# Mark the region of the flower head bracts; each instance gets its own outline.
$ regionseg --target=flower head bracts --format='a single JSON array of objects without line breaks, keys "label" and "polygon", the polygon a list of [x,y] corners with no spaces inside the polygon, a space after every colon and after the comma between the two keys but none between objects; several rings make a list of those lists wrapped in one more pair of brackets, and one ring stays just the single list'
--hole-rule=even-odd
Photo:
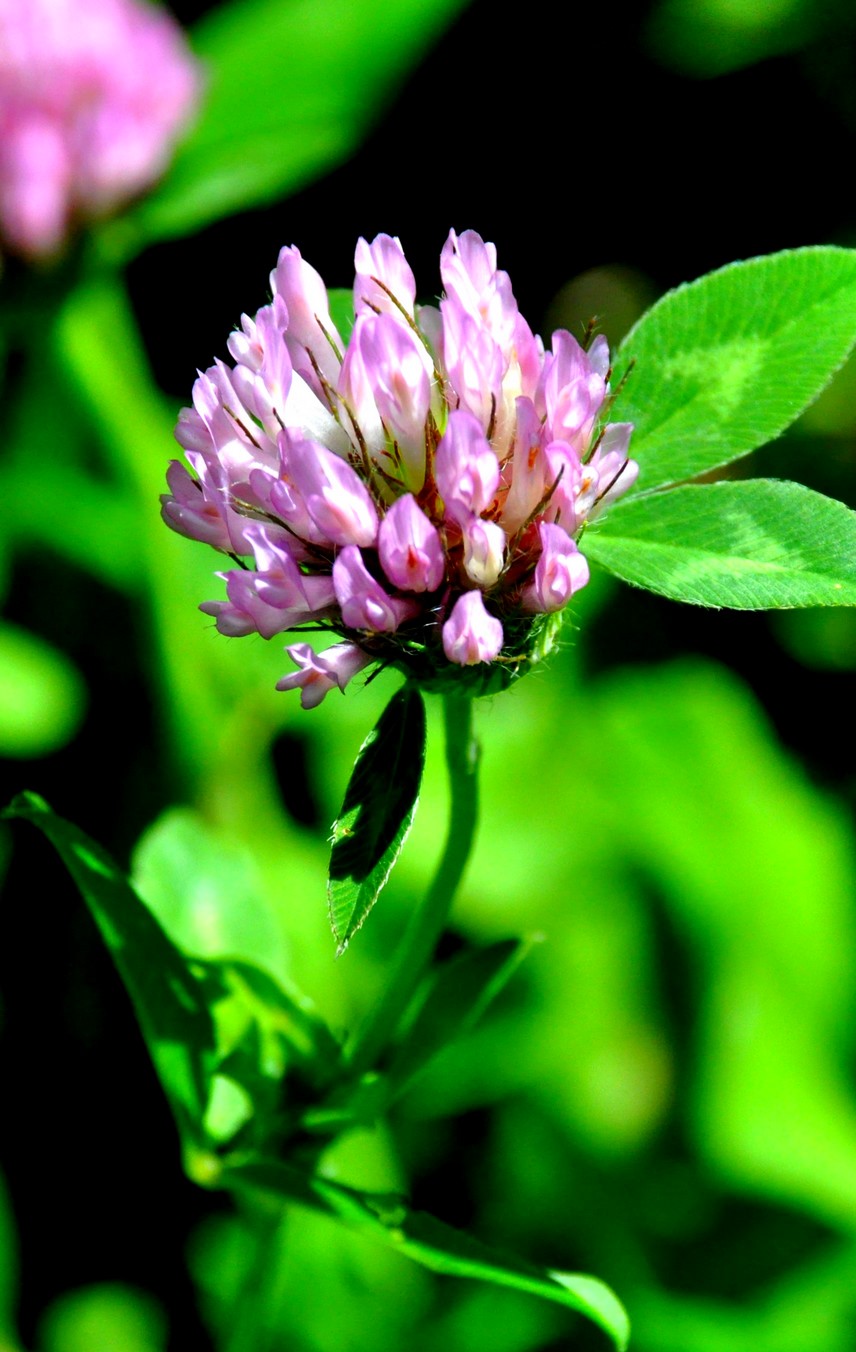
[{"label": "flower head bracts", "polygon": [[0,5],[0,233],[11,251],[36,259],[59,251],[73,222],[102,216],[152,184],[166,168],[176,139],[197,103],[200,74],[176,22],[161,8],[140,0],[5,0]]},{"label": "flower head bracts", "polygon": [[228,343],[234,365],[216,364],[196,380],[192,408],[182,411],[176,432],[193,473],[173,462],[163,509],[167,524],[232,556],[238,566],[223,573],[228,600],[204,603],[222,633],[274,635],[296,627],[327,629],[346,640],[318,656],[304,642],[287,649],[300,670],[280,680],[279,689],[300,688],[307,708],[374,660],[394,664],[434,685],[496,671],[501,685],[538,656],[553,617],[588,580],[588,567],[576,541],[587,520],[634,482],[638,466],[628,458],[630,424],[609,424],[609,353],[600,336],[585,350],[567,331],[556,332],[548,351],[519,314],[507,274],[497,269],[495,248],[470,231],[450,235],[440,257],[444,294],[438,307],[417,307],[415,282],[398,240],[385,235],[357,244],[353,328],[346,344],[332,319],[324,282],[294,247],[283,249],[271,278],[273,297]]}]

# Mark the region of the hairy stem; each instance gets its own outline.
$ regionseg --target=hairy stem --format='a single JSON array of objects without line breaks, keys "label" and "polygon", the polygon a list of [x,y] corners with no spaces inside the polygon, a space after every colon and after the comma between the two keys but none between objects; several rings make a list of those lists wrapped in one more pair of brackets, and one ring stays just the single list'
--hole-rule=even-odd
[{"label": "hairy stem", "polygon": [[472,730],[472,701],[470,697],[446,694],[444,698],[446,757],[450,788],[450,816],[444,851],[433,881],[421,903],[412,914],[388,982],[378,1001],[353,1038],[348,1058],[352,1072],[362,1073],[372,1066],[396,1029],[431,959],[444,926],[473,844],[478,810],[478,747]]}]

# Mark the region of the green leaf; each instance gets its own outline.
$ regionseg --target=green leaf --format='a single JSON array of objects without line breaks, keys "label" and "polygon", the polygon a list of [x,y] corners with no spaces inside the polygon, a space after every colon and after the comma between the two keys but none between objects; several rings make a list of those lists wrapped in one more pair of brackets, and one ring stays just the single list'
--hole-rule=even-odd
[{"label": "green leaf", "polygon": [[[341,1070],[341,1056],[339,1044],[310,1001],[292,986],[283,986],[264,971],[246,962],[208,961],[202,964],[206,997],[217,1032],[218,1060],[205,1122],[206,1131],[213,1141],[269,1154],[280,1147],[283,1137],[300,1129],[307,1099],[327,1091]],[[240,1129],[240,1143],[233,1139]],[[198,1176],[191,1162],[191,1175]]]},{"label": "green leaf", "polygon": [[628,1346],[629,1324],[626,1312],[610,1288],[596,1278],[582,1274],[547,1271],[501,1252],[421,1211],[414,1210],[397,1194],[365,1193],[317,1176],[307,1175],[292,1166],[270,1160],[223,1169],[217,1183],[243,1192],[268,1194],[295,1201],[371,1235],[406,1256],[437,1273],[485,1281],[554,1301],[590,1318],[612,1338],[620,1352]]},{"label": "green leaf", "polygon": [[235,961],[221,961],[205,964],[211,971],[216,973],[226,989],[238,998],[263,1033],[280,1037],[287,1046],[290,1060],[299,1065],[314,1083],[322,1083],[341,1064],[340,1046],[311,1001],[294,987],[272,979],[268,973],[250,963]]},{"label": "green leaf", "polygon": [[209,1079],[214,1057],[214,1028],[199,985],[182,954],[173,945],[111,859],[75,826],[56,815],[35,793],[19,794],[2,816],[27,820],[40,829],[55,847],[85,899],[130,996],[147,1045],[184,1139],[198,1141],[207,1100]]},{"label": "green leaf", "polygon": [[632,499],[613,509],[608,519],[585,535],[583,548],[587,556],[626,581],[673,599],[700,605],[744,609],[787,608],[818,605],[856,605],[856,514],[843,504],[797,484],[772,480],[752,480],[701,485],[688,485],[663,493]]},{"label": "green leaf", "polygon": [[413,822],[424,765],[426,729],[424,701],[416,689],[407,685],[394,696],[358,753],[339,817],[333,826],[328,895],[331,926],[340,955],[366,918],[388,878]]},{"label": "green leaf", "polygon": [[166,811],[138,840],[132,860],[132,883],[172,940],[186,953],[203,958],[234,958],[248,960],[278,978],[287,968],[283,932],[249,850],[217,831],[199,814],[183,807]]},{"label": "green leaf", "polygon": [[168,1340],[166,1319],[162,1309],[149,1295],[118,1283],[104,1283],[66,1292],[53,1302],[39,1324],[38,1346],[44,1352],[91,1352],[96,1348],[109,1348],[111,1352],[165,1352]]},{"label": "green leaf", "polygon": [[14,625],[0,621],[0,755],[22,757],[43,755],[65,745],[78,729],[86,704],[86,691],[79,673],[66,656],[43,639]]},{"label": "green leaf", "polygon": [[186,234],[237,210],[265,204],[299,188],[347,157],[357,147],[379,110],[451,17],[463,6],[461,0],[275,0],[235,0],[208,13],[193,30],[194,46],[207,68],[208,84],[198,122],[177,154],[171,171],[159,188],[104,236],[130,251],[135,232],[140,242]]},{"label": "green leaf", "polygon": [[[597,749],[584,759],[592,799],[624,824],[620,846],[633,872],[652,880],[696,979],[693,1026],[685,1062],[685,1120],[695,1158],[732,1195],[763,1197],[841,1233],[853,1234],[856,1226],[856,1107],[853,1092],[853,992],[856,987],[856,943],[852,907],[856,886],[852,815],[846,801],[821,792],[800,764],[781,747],[760,706],[729,670],[695,660],[619,671],[590,690],[591,726],[597,729]],[[807,1346],[797,1337],[791,1348]]]},{"label": "green leaf", "polygon": [[856,342],[856,251],[834,247],[811,247],[735,263],[665,295],[633,328],[613,358],[618,375],[635,363],[615,405],[615,416],[635,424],[631,451],[640,464],[639,489],[645,491],[698,476],[749,452],[780,434],[822,389]]},{"label": "green leaf", "polygon": [[437,1054],[451,1042],[473,1028],[530,951],[535,939],[498,941],[487,947],[463,953],[445,963],[431,974],[427,991],[417,1012],[396,1051],[388,1072],[390,1098],[399,1095]]}]

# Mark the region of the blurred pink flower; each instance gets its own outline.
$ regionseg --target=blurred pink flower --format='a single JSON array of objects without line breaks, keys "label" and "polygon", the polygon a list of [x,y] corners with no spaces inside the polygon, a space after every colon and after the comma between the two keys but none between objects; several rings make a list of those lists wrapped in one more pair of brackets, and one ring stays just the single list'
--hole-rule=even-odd
[{"label": "blurred pink flower", "polygon": [[223,573],[228,600],[203,603],[223,634],[269,636],[295,628],[332,631],[346,640],[318,658],[305,643],[287,649],[301,670],[281,679],[279,689],[301,689],[308,707],[372,661],[391,663],[430,684],[465,679],[465,669],[498,671],[506,679],[536,658],[553,617],[588,580],[588,566],[576,542],[586,522],[634,482],[638,466],[627,456],[631,425],[610,422],[609,353],[601,336],[586,351],[567,331],[556,332],[548,351],[519,314],[507,274],[497,269],[495,248],[472,231],[450,235],[440,258],[445,294],[438,307],[416,305],[414,279],[398,240],[385,235],[357,245],[353,328],[346,343],[333,322],[325,284],[294,247],[283,249],[271,278],[273,300],[231,336],[232,367],[220,362],[200,376],[175,431],[193,473],[173,461],[162,505],[166,522],[182,534],[217,547],[240,565]]},{"label": "blurred pink flower", "polygon": [[156,181],[168,165],[175,142],[193,112],[200,89],[200,71],[176,22],[163,10],[141,0],[0,0],[0,234],[9,250],[33,259],[59,252],[74,223],[103,216]]}]

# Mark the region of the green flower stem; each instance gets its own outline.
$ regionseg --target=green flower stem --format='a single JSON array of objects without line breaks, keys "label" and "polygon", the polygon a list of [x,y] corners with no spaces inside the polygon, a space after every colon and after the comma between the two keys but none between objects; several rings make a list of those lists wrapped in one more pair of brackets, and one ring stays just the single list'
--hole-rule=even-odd
[{"label": "green flower stem", "polygon": [[478,772],[479,750],[472,728],[472,699],[468,696],[445,694],[443,698],[447,765],[450,785],[450,817],[444,852],[434,879],[419,907],[414,911],[400,947],[389,982],[353,1039],[348,1054],[350,1069],[360,1075],[371,1068],[395,1031],[432,957],[470,854],[474,838],[478,807]]}]

